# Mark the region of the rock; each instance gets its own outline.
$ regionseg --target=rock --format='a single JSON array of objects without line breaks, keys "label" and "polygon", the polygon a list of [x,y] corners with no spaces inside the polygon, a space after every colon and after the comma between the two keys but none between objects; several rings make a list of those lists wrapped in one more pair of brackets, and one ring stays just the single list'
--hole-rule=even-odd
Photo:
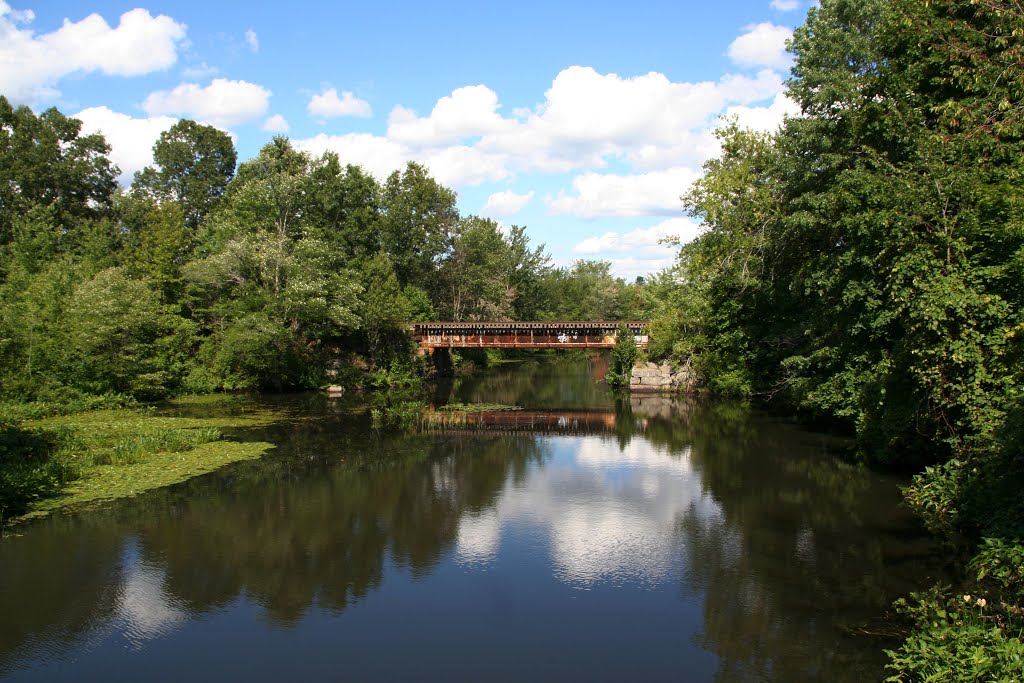
[{"label": "rock", "polygon": [[326,390],[329,395],[340,395],[344,390],[343,386],[336,385],[328,386]]},{"label": "rock", "polygon": [[658,364],[648,362],[633,368],[630,380],[630,389],[645,391],[690,391],[696,388],[697,376],[688,365],[677,369],[668,363]]}]

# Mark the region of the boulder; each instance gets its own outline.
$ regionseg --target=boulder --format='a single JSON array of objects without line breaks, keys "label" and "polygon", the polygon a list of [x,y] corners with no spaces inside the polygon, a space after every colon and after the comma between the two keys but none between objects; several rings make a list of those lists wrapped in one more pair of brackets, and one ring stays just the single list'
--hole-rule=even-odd
[{"label": "boulder", "polygon": [[649,391],[693,391],[697,385],[697,377],[688,364],[677,368],[668,363],[659,364],[648,362],[634,367],[630,380],[630,390]]}]

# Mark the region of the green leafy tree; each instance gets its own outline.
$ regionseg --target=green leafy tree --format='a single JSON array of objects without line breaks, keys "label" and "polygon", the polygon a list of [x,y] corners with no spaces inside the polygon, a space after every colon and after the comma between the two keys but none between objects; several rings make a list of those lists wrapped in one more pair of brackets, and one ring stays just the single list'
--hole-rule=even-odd
[{"label": "green leafy tree", "polygon": [[237,156],[232,140],[226,133],[214,127],[183,119],[162,133],[153,147],[154,166],[147,167],[136,174],[133,185],[136,190],[150,195],[161,201],[175,201],[181,206],[189,232],[193,234],[223,195],[235,171]]},{"label": "green leafy tree", "polygon": [[[326,357],[316,352],[323,342],[345,336],[358,326],[358,298],[362,290],[356,274],[347,268],[345,256],[320,236],[324,233],[311,224],[305,210],[311,163],[308,156],[293,149],[285,138],[276,138],[252,161],[242,164],[218,211],[209,222],[209,239],[202,249],[208,254],[186,265],[185,275],[194,288],[205,326],[213,332],[204,342],[200,356],[213,374],[194,373],[193,382],[198,386],[237,388],[248,386],[266,387],[313,386],[319,384]],[[260,343],[268,345],[257,352]]]},{"label": "green leafy tree", "polygon": [[611,274],[611,263],[606,261],[576,260],[570,268],[555,268],[543,273],[540,286],[543,292],[544,308],[540,313],[543,318],[555,320],[622,320],[625,312],[624,304],[627,299],[625,282]]},{"label": "green leafy tree", "polygon": [[[83,282],[75,288],[66,317],[69,358],[63,373],[68,384],[89,393],[100,394],[109,392],[133,394],[147,399],[167,393],[181,377],[174,377],[173,370],[181,370],[180,357],[189,355],[192,326],[166,310],[160,303],[158,294],[143,282],[131,279],[121,268],[110,268]],[[166,351],[179,356],[177,364],[160,351],[161,343]]]},{"label": "green leafy tree", "polygon": [[312,230],[320,237],[357,265],[366,259],[372,258],[382,247],[382,189],[374,178],[358,166],[349,165],[342,168],[336,153],[329,152],[313,162],[306,193],[307,203],[305,213]]},{"label": "green leafy tree", "polygon": [[375,366],[382,360],[386,360],[389,356],[407,352],[408,338],[402,326],[412,318],[412,307],[400,287],[391,262],[387,255],[382,251],[364,263],[361,275],[364,291],[358,310],[361,318],[361,325],[366,334],[370,355],[371,365]]},{"label": "green leafy tree", "polygon": [[617,334],[616,343],[612,351],[612,359],[605,381],[615,389],[629,388],[634,364],[639,354],[639,350],[633,332],[624,325],[620,325]]},{"label": "green leafy tree", "polygon": [[50,207],[54,213],[52,225],[60,228],[55,236],[58,250],[71,251],[77,247],[76,227],[79,219],[100,217],[107,212],[116,186],[117,169],[108,159],[109,147],[99,134],[81,135],[81,121],[63,115],[53,107],[36,116],[27,106],[12,107],[8,100],[0,94],[0,246],[9,244],[14,238],[14,223],[36,206]]},{"label": "green leafy tree", "polygon": [[437,284],[434,275],[436,267],[451,248],[459,220],[455,193],[436,182],[422,165],[410,162],[404,171],[391,173],[383,188],[383,204],[384,210],[382,246],[392,261],[400,283],[404,286],[411,284],[424,288],[437,296]]}]

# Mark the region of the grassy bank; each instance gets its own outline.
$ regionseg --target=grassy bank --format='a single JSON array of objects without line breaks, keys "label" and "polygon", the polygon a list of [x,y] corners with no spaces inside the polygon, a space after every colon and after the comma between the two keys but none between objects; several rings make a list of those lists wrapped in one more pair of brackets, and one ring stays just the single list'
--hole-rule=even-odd
[{"label": "grassy bank", "polygon": [[[134,407],[94,410],[66,415],[38,416],[50,412],[45,406],[31,405],[7,406],[0,418],[0,512],[4,523],[36,517],[64,507],[77,506],[134,495],[152,489],[167,486],[238,461],[257,458],[273,447],[269,442],[241,443],[225,439],[222,429],[233,427],[257,427],[271,424],[281,417],[268,410],[233,410],[230,417],[203,418],[158,416],[153,408]],[[198,401],[204,403],[238,401],[232,397],[206,397],[175,401],[181,408]]]}]

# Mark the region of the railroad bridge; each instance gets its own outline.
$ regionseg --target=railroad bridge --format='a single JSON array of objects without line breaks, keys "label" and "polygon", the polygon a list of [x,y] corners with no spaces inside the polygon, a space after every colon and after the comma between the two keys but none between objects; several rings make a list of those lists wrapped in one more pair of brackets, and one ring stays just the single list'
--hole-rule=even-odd
[{"label": "railroad bridge", "polygon": [[411,334],[422,350],[461,348],[524,348],[609,349],[615,346],[620,327],[624,325],[633,334],[638,346],[643,349],[647,348],[649,341],[648,331],[649,321],[591,321],[558,321],[554,322],[426,322],[410,323]]}]

